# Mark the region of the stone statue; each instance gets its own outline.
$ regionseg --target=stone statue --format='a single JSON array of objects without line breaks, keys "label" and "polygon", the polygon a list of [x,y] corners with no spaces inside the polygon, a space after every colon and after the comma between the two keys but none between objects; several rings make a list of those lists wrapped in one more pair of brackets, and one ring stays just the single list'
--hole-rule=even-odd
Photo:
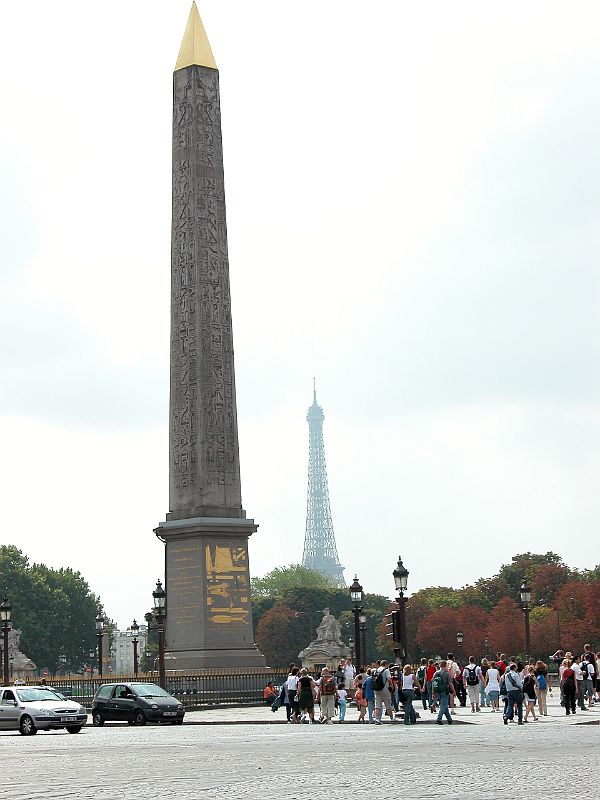
[{"label": "stone statue", "polygon": [[323,612],[324,614],[323,619],[317,629],[317,641],[332,641],[337,643],[341,643],[341,628],[338,622],[330,612],[330,608],[325,608]]},{"label": "stone statue", "polygon": [[314,673],[319,673],[324,665],[334,672],[340,660],[349,656],[351,651],[341,642],[341,628],[339,623],[331,613],[328,607],[323,610],[324,615],[320,624],[317,629],[317,638],[298,654],[303,667]]}]

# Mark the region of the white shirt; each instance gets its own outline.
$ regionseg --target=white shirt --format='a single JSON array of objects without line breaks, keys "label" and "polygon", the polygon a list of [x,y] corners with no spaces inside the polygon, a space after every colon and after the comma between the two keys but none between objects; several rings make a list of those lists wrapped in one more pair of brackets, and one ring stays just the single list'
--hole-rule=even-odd
[{"label": "white shirt", "polygon": [[347,691],[342,688],[337,690],[338,694],[338,698],[340,703],[346,702],[347,698]]},{"label": "white shirt", "polygon": [[483,674],[481,669],[479,665],[469,663],[464,667],[463,672],[463,681],[466,683],[469,676],[469,671],[474,669],[476,677],[483,682]]},{"label": "white shirt", "polygon": [[414,676],[411,672],[407,675],[402,674],[402,690],[412,690],[414,687]]},{"label": "white shirt", "polygon": [[354,678],[355,674],[355,667],[351,664],[346,664],[343,669],[345,681],[347,686],[353,685]]},{"label": "white shirt", "polygon": [[595,674],[595,668],[594,664],[590,661],[587,661],[587,666],[589,678],[592,678]]},{"label": "white shirt", "polygon": [[499,679],[500,681],[500,674],[498,669],[494,668],[489,668],[487,672],[487,688],[488,692],[500,690]]},{"label": "white shirt", "polygon": [[583,680],[583,674],[581,668],[579,664],[575,662],[573,662],[570,668],[574,671],[576,680],[581,681]]},{"label": "white shirt", "polygon": [[455,661],[452,661],[448,667],[447,665],[447,669],[450,674],[452,678],[456,678],[456,676],[460,673],[460,669],[458,665]]},{"label": "white shirt", "polygon": [[296,675],[289,675],[286,682],[286,687],[288,691],[295,690],[297,689],[298,680],[298,676]]}]

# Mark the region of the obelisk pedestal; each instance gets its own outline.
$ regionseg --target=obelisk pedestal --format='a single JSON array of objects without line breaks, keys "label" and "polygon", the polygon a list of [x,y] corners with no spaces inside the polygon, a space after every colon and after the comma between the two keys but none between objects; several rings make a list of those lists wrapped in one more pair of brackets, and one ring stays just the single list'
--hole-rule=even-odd
[{"label": "obelisk pedestal", "polygon": [[230,296],[218,72],[195,2],[193,3],[174,74],[173,107],[173,211],[172,215],[170,440],[169,446],[170,510],[165,521],[154,531],[165,544],[167,608],[166,627],[166,648],[176,659],[177,669],[234,666],[264,666],[265,660],[254,644],[248,559],[248,537],[258,528],[242,509]]}]

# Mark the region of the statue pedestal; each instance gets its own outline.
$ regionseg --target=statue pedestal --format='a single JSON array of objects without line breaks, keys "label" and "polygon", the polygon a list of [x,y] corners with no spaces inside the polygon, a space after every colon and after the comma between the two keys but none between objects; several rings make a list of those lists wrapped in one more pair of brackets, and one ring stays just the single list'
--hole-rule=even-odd
[{"label": "statue pedestal", "polygon": [[254,643],[248,562],[248,538],[258,527],[252,519],[198,517],[189,519],[171,520],[160,524],[155,533],[166,545],[166,576],[167,610],[165,636],[165,649],[175,658],[178,670],[231,667],[264,667],[267,661]]},{"label": "statue pedestal", "polygon": [[341,642],[341,631],[339,623],[329,612],[329,608],[325,608],[322,621],[317,630],[317,639],[310,643],[298,656],[301,661],[302,666],[312,673],[319,673],[323,667],[327,667],[330,671],[335,672],[340,661],[350,656],[350,650]]},{"label": "statue pedestal", "polygon": [[334,674],[341,659],[347,659],[350,655],[350,649],[343,644],[330,640],[315,640],[309,644],[307,648],[300,652],[298,656],[301,662],[302,667],[306,667],[311,674],[318,674],[323,667],[327,667]]}]

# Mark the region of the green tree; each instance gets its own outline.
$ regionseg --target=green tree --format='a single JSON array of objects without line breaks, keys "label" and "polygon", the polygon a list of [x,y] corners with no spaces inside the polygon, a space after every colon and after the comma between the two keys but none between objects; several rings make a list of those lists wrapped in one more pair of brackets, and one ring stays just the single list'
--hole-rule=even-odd
[{"label": "green tree", "polygon": [[287,591],[294,588],[311,589],[321,589],[332,588],[331,581],[321,573],[298,564],[292,564],[288,566],[276,568],[261,578],[253,578],[251,582],[252,597],[272,597],[279,598]]},{"label": "green tree", "polygon": [[69,569],[51,569],[42,564],[30,565],[26,556],[17,548],[11,545],[0,546],[0,593],[7,595],[11,601],[13,626],[22,630],[21,649],[40,667],[46,667],[52,672],[56,671],[60,654],[67,656],[67,666],[75,671],[88,661],[88,651],[95,647],[95,617],[100,606],[99,599],[91,593],[88,585],[79,573]]}]

